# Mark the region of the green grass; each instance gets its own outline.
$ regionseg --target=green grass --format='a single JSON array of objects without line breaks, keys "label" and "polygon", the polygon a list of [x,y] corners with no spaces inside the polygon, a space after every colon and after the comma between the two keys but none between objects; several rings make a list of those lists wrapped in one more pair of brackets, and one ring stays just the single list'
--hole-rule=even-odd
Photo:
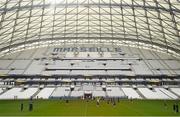
[{"label": "green grass", "polygon": [[[28,107],[29,101],[27,100],[22,100],[24,101],[18,100],[1,100],[0,103],[0,116],[36,116],[43,116],[41,115],[48,116],[99,116],[180,116],[180,113],[177,113],[173,112],[173,104],[178,101],[166,101],[167,105],[167,108],[165,108],[163,100],[133,100],[132,102],[129,100],[120,100],[120,102],[116,102],[116,104],[114,107],[110,102],[108,105],[107,101],[100,101],[100,105],[98,106],[96,105],[96,101],[92,100],[91,99],[88,103],[86,100],[70,100],[69,103],[66,103],[65,100],[34,100],[33,102],[34,108],[32,112],[28,112]],[[20,108],[20,104],[24,102],[24,109],[21,113]]]}]

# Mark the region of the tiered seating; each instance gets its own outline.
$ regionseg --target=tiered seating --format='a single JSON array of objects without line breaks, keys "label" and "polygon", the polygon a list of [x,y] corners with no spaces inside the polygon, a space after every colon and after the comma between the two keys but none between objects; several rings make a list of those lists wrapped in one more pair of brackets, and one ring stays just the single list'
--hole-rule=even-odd
[{"label": "tiered seating", "polygon": [[86,70],[75,70],[71,72],[71,74],[78,75],[82,75],[83,73],[83,75],[87,74],[92,75],[98,75],[96,74],[102,75],[106,74],[106,72],[101,70],[88,70],[90,71]]},{"label": "tiered seating", "polygon": [[12,68],[21,69],[25,69],[28,65],[30,62],[30,60],[18,60],[14,61],[8,68],[10,69]]},{"label": "tiered seating", "polygon": [[0,70],[0,74],[8,74],[9,70]]},{"label": "tiered seating", "polygon": [[133,98],[134,99],[141,99],[141,96],[132,88],[122,88],[122,89],[126,96],[128,96],[129,99]]},{"label": "tiered seating", "polygon": [[147,88],[138,88],[139,91],[148,99],[172,99],[165,94],[158,88],[154,88],[154,90],[151,90]]},{"label": "tiered seating", "polygon": [[36,50],[28,50],[26,51],[22,51],[21,54],[20,53],[17,57],[17,59],[27,59],[31,58],[33,54],[34,54]]},{"label": "tiered seating", "polygon": [[179,96],[180,96],[180,88],[170,88],[170,90]]},{"label": "tiered seating", "polygon": [[179,69],[180,67],[180,65],[178,61],[174,60],[165,60],[165,63],[170,67],[173,69]]},{"label": "tiered seating", "polygon": [[[90,53],[86,52],[79,52],[78,57],[86,58],[89,57],[99,57],[98,52],[88,52]],[[88,55],[89,55],[89,56],[88,57]]]},{"label": "tiered seating", "polygon": [[0,67],[1,69],[5,69],[11,64],[13,60],[0,60]]},{"label": "tiered seating", "polygon": [[93,97],[105,97],[106,95],[104,91],[93,91],[93,95],[92,93]]},{"label": "tiered seating", "polygon": [[82,97],[84,95],[84,91],[81,91],[76,90],[72,91],[70,96],[73,97]]},{"label": "tiered seating", "polygon": [[180,88],[170,88],[170,90],[166,90],[165,88],[158,87],[157,89],[156,87],[152,89],[152,90],[143,86],[139,87],[135,87],[137,88],[137,92],[134,88],[128,87],[127,86],[125,87],[120,88],[117,86],[108,86],[104,92],[101,86],[84,85],[82,86],[76,86],[73,91],[70,91],[70,90],[69,86],[62,86],[57,88],[51,87],[46,87],[39,91],[39,90],[38,86],[32,85],[32,86],[24,90],[25,86],[24,88],[18,87],[13,88],[4,92],[2,88],[0,88],[0,99],[28,99],[32,97],[32,96],[37,99],[59,98],[70,97],[75,97],[75,98],[79,97],[83,97],[86,92],[90,92],[91,93],[93,97],[112,97],[119,98],[117,97],[123,98],[136,99],[140,99],[144,98],[149,99],[178,99],[178,94],[180,97]]},{"label": "tiered seating", "polygon": [[0,94],[0,99],[27,99],[31,98],[31,95],[32,97],[34,93],[35,94],[38,90],[38,88],[35,88],[31,87],[33,88],[29,88],[25,90],[24,90],[21,88],[13,88],[9,90],[1,95]]},{"label": "tiered seating", "polygon": [[0,87],[0,93],[4,92],[3,91],[2,87],[1,89]]},{"label": "tiered seating", "polygon": [[143,61],[139,61],[138,64],[134,65],[132,65],[133,68],[135,73],[138,75],[142,75],[146,74],[147,75],[151,75],[152,73],[148,67]]},{"label": "tiered seating", "polygon": [[92,91],[94,87],[91,85],[83,85],[82,89],[85,91],[88,91],[86,90],[90,91],[89,90]]},{"label": "tiered seating", "polygon": [[55,89],[50,97],[52,98],[56,98],[65,97],[69,96],[70,90],[70,88],[66,87],[59,87]]},{"label": "tiered seating", "polygon": [[40,64],[39,63],[41,62],[37,61],[34,60],[25,72],[25,74],[30,74],[28,75],[36,74],[40,74],[42,70],[43,68],[44,70],[44,66]]},{"label": "tiered seating", "polygon": [[160,90],[168,96],[172,98],[173,99],[178,99],[178,97],[174,94],[167,90],[163,88],[157,88]]},{"label": "tiered seating", "polygon": [[9,90],[1,95],[0,94],[0,99],[12,99],[16,98],[19,93],[22,89],[23,88],[13,88]]},{"label": "tiered seating", "polygon": [[17,98],[20,99],[28,99],[35,94],[38,90],[38,88],[30,87],[32,88],[29,88],[25,90],[22,92],[18,92]]},{"label": "tiered seating", "polygon": [[55,88],[47,87],[45,88],[43,88],[36,96],[36,98],[47,99],[48,99],[50,95],[51,95]]},{"label": "tiered seating", "polygon": [[108,87],[106,93],[107,91],[107,96],[110,97],[125,97],[125,96],[122,90],[121,91],[119,87]]},{"label": "tiered seating", "polygon": [[12,70],[14,71],[10,71],[8,74],[12,75],[10,74],[17,74],[15,75],[19,74],[23,74],[24,70]]},{"label": "tiered seating", "polygon": [[44,57],[43,53],[45,53],[46,49],[42,48],[38,48],[40,49],[36,49],[36,51],[33,55],[32,58],[40,58]]}]

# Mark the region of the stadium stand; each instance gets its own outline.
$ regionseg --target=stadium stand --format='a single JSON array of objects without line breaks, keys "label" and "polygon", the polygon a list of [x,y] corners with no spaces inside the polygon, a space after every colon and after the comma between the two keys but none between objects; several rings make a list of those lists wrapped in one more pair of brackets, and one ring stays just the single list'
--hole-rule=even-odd
[{"label": "stadium stand", "polygon": [[68,97],[70,92],[70,88],[66,87],[57,87],[53,92],[51,96],[49,97],[52,98],[63,98]]},{"label": "stadium stand", "polygon": [[179,16],[180,12],[179,7],[179,0],[0,0],[0,99],[35,99],[84,98],[102,97],[107,98],[147,99],[164,99],[173,100],[180,99],[180,29]]},{"label": "stadium stand", "polygon": [[155,88],[151,90],[148,88],[138,88],[139,91],[148,99],[169,99],[171,98],[162,92],[161,91],[160,89],[156,88]]},{"label": "stadium stand", "polygon": [[129,99],[142,99],[138,93],[132,88],[122,88],[122,89],[126,96],[128,96]]},{"label": "stadium stand", "polygon": [[38,90],[38,88],[34,88],[32,87],[24,90],[23,88],[13,88],[9,90],[1,95],[0,94],[0,99],[30,99],[31,97],[31,95],[32,97],[34,93],[35,94]]},{"label": "stadium stand", "polygon": [[38,99],[49,99],[49,98],[55,89],[56,88],[50,87],[46,87],[42,89],[35,97]]},{"label": "stadium stand", "polygon": [[114,98],[112,97],[117,98],[124,98],[125,96],[125,95],[122,90],[118,87],[107,87],[107,91],[105,92],[107,92],[107,96],[111,98]]},{"label": "stadium stand", "polygon": [[170,90],[179,96],[180,96],[180,88],[170,88]]}]

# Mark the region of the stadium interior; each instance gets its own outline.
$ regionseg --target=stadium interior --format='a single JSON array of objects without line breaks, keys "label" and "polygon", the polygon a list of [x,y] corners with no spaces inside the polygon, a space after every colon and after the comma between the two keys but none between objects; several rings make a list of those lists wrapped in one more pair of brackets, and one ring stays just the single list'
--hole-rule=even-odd
[{"label": "stadium interior", "polygon": [[89,98],[98,97],[127,99],[152,99],[175,100],[180,99],[180,8],[180,4],[179,0],[0,0],[0,100],[15,99],[38,99]]}]

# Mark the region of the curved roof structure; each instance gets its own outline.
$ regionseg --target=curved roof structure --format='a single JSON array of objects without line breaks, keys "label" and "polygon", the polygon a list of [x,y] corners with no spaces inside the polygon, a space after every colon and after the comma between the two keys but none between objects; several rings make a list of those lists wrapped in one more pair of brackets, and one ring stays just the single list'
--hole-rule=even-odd
[{"label": "curved roof structure", "polygon": [[179,0],[0,0],[0,47],[1,55],[31,48],[68,43],[76,44],[77,43],[110,43],[118,45],[125,45],[165,52],[169,53],[176,56],[180,56],[180,4]]}]

